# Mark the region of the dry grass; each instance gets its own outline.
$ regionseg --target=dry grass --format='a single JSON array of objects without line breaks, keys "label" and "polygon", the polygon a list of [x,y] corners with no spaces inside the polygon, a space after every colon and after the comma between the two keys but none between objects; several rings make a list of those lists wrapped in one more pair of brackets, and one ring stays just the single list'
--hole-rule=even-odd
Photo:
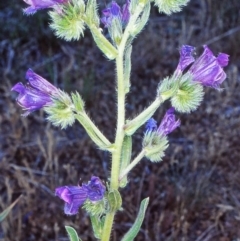
[{"label": "dry grass", "polygon": [[[154,164],[144,160],[134,170],[130,176],[130,184],[122,192],[124,200],[124,210],[117,215],[112,238],[117,241],[128,230],[135,218],[141,199],[150,196],[150,203],[142,229],[136,240],[157,241],[240,241],[240,147],[239,143],[240,133],[240,77],[239,73],[240,39],[240,0],[193,0],[183,12],[169,17],[157,14],[156,8],[152,10],[152,17],[144,32],[136,39],[133,54],[132,90],[128,98],[127,110],[130,118],[140,111],[152,100],[159,80],[174,71],[178,61],[178,49],[183,43],[197,46],[200,54],[200,46],[207,43],[215,53],[220,51],[231,54],[231,62],[227,69],[228,79],[224,84],[222,93],[207,88],[204,102],[198,110],[189,115],[181,114],[182,126],[170,136],[171,145],[162,163]],[[109,155],[96,149],[81,127],[76,123],[73,128],[62,130],[53,127],[45,121],[43,112],[37,112],[26,118],[20,117],[21,111],[15,102],[15,95],[8,90],[18,81],[24,81],[24,74],[28,66],[60,87],[69,91],[77,89],[85,97],[90,115],[111,141],[114,136],[115,117],[112,112],[115,107],[115,95],[113,74],[114,64],[107,61],[93,44],[90,34],[86,31],[86,37],[78,42],[69,43],[56,39],[47,26],[48,20],[45,12],[27,18],[21,14],[21,8],[25,5],[20,1],[19,5],[12,1],[8,1],[7,5],[0,4],[1,9],[0,16],[1,29],[0,38],[0,70],[2,74],[0,90],[0,211],[23,193],[23,198],[6,220],[1,224],[0,240],[9,241],[59,241],[68,240],[63,225],[75,226],[83,241],[94,240],[87,215],[82,211],[73,218],[63,214],[63,202],[54,197],[54,188],[60,185],[77,184],[79,179],[86,181],[93,175],[97,175],[106,180],[109,173]],[[142,130],[134,138],[135,155],[141,146]],[[155,113],[155,118],[160,120],[169,103]]]}]

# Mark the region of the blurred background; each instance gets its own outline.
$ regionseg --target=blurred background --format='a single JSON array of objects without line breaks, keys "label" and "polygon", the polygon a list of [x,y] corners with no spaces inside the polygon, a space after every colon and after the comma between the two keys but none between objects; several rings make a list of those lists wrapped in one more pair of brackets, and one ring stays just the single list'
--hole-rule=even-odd
[{"label": "blurred background", "polygon": [[[142,241],[240,241],[240,74],[240,0],[191,0],[189,4],[182,12],[168,16],[159,13],[156,7],[152,8],[150,21],[134,43],[133,50],[132,84],[131,91],[127,98],[127,117],[131,118],[145,108],[154,98],[159,81],[174,71],[178,63],[180,46],[184,44],[196,46],[198,56],[202,51],[202,45],[207,44],[216,55],[221,51],[230,55],[230,63],[226,70],[228,77],[222,86],[222,92],[206,88],[205,98],[199,109],[190,114],[177,114],[183,125],[170,135],[170,144],[162,163],[152,163],[144,159],[129,176],[129,185],[121,191],[123,198],[123,210],[117,214],[111,240],[118,241],[131,226],[135,218],[142,199],[149,196],[150,201],[140,233],[135,240]],[[22,110],[16,103],[16,93],[10,92],[11,86],[20,81],[25,82],[25,71],[30,68],[60,88],[70,92],[76,90],[80,92],[85,100],[89,115],[108,138],[112,141],[115,133],[115,67],[113,62],[106,60],[94,44],[88,29],[81,41],[67,42],[56,38],[48,26],[50,20],[46,11],[40,11],[36,14],[28,17],[23,15],[22,10],[27,5],[22,1],[9,0],[0,2],[0,154],[0,212],[22,194],[22,198],[7,218],[0,225],[0,241],[68,241],[64,225],[75,227],[83,241],[94,240],[88,216],[81,209],[77,216],[66,216],[63,212],[64,203],[53,195],[55,188],[62,185],[76,185],[80,181],[87,182],[93,174],[106,181],[110,171],[110,157],[108,153],[98,150],[78,123],[64,130],[54,127],[45,120],[45,113],[38,111],[25,118],[21,116]],[[144,127],[135,134],[133,157],[140,151]],[[170,105],[167,101],[153,116],[159,122]],[[99,10],[103,9],[108,2],[100,2]]]}]

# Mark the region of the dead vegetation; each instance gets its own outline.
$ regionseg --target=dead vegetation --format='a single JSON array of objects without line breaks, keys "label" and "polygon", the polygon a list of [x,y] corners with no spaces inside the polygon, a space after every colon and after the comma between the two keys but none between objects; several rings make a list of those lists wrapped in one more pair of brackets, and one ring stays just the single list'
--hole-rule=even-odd
[{"label": "dead vegetation", "polygon": [[[201,53],[201,46],[207,43],[215,53],[222,52],[230,54],[230,63],[227,69],[228,78],[223,85],[223,92],[218,92],[211,89],[206,89],[205,99],[200,108],[191,114],[179,114],[182,123],[181,127],[170,136],[170,146],[163,162],[154,164],[144,160],[134,170],[129,177],[130,183],[122,192],[124,200],[124,210],[117,215],[112,239],[117,241],[128,230],[136,216],[140,202],[145,197],[150,196],[150,203],[141,231],[136,240],[155,241],[240,241],[240,235],[240,104],[240,77],[239,73],[240,61],[240,0],[193,0],[182,12],[168,17],[157,13],[157,9],[153,9],[150,22],[135,42],[133,57],[132,89],[127,101],[127,110],[130,118],[140,111],[152,100],[159,80],[172,73],[178,62],[178,48],[183,44],[198,46],[198,53]],[[21,117],[21,110],[15,102],[15,94],[10,92],[11,85],[19,81],[24,81],[25,70],[30,67],[56,85],[68,91],[78,90],[84,96],[91,117],[109,138],[113,140],[115,129],[115,117],[113,111],[115,107],[114,64],[106,60],[94,45],[89,33],[86,31],[86,37],[78,42],[69,43],[56,39],[48,27],[48,18],[46,13],[42,12],[31,17],[22,16],[21,8],[25,5],[21,0],[17,3],[11,0],[0,4],[0,20],[1,24],[0,41],[0,70],[2,74],[0,90],[0,210],[4,209],[22,193],[23,198],[5,221],[1,223],[0,240],[9,241],[63,241],[68,239],[63,226],[68,225],[75,227],[83,241],[94,240],[87,215],[81,211],[75,216],[66,216],[63,212],[63,203],[53,195],[55,187],[69,184],[76,185],[79,180],[86,181],[93,175],[97,175],[106,180],[109,173],[109,155],[97,149],[77,123],[71,128],[64,130],[55,128],[45,121],[43,112],[37,112],[26,118]],[[138,130],[134,140],[134,156],[141,147],[142,130]],[[167,103],[154,115],[156,119],[160,120],[169,103]]]}]

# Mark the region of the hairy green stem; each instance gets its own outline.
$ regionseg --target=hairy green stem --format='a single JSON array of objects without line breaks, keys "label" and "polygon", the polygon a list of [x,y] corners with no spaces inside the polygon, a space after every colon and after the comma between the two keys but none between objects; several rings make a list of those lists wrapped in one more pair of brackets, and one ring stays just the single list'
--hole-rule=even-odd
[{"label": "hairy green stem", "polygon": [[152,116],[159,107],[160,105],[163,101],[161,97],[157,97],[152,103],[149,107],[148,107],[136,117],[128,122],[124,127],[125,132],[127,135],[131,135],[142,125]]},{"label": "hairy green stem", "polygon": [[143,149],[137,156],[126,168],[126,170],[125,168],[121,174],[120,172],[119,181],[120,181],[136,166],[145,155],[145,150]]},{"label": "hairy green stem", "polygon": [[110,152],[112,144],[111,143],[102,133],[92,121],[89,117],[85,112],[81,112],[76,114],[75,113],[75,118],[79,121],[86,131],[91,139],[93,140],[98,147],[102,149],[109,150]]},{"label": "hairy green stem", "polygon": [[97,135],[99,138],[100,139],[108,146],[112,145],[111,144],[111,143],[102,133],[98,128],[92,121],[86,113],[85,111],[83,114],[83,115],[86,120]]},{"label": "hairy green stem", "polygon": [[98,46],[103,52],[105,55],[111,59],[113,59],[117,56],[118,52],[117,50],[109,41],[102,33],[100,28],[93,24],[87,24],[92,34],[95,41]]},{"label": "hairy green stem", "polygon": [[[141,6],[138,6],[134,14],[130,18],[129,22],[125,30],[120,44],[118,48],[118,55],[116,58],[117,83],[117,128],[115,140],[115,148],[112,154],[112,160],[110,188],[118,190],[119,186],[119,175],[121,155],[123,141],[125,133],[124,134],[125,114],[125,93],[124,74],[123,57],[126,45],[128,39],[130,34],[130,30],[135,23],[143,8],[142,4]],[[114,212],[107,213],[105,221],[102,235],[101,240],[104,241],[108,241],[110,238],[111,231],[115,214],[115,210]]]}]

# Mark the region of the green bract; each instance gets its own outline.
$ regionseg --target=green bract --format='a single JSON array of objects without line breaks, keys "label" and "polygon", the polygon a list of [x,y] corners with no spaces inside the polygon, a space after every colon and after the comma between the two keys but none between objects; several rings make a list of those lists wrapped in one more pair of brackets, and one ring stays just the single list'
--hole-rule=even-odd
[{"label": "green bract", "polygon": [[154,0],[155,4],[159,9],[159,12],[162,12],[169,15],[172,13],[176,12],[180,12],[183,6],[186,6],[189,1],[190,0]]},{"label": "green bract", "polygon": [[74,122],[75,121],[74,112],[73,112],[75,108],[69,95],[63,91],[59,90],[59,94],[55,97],[53,98],[53,102],[51,105],[44,107],[44,109],[48,115],[47,119],[54,125],[56,126],[60,126],[63,129],[67,127],[67,126],[71,126]]},{"label": "green bract", "polygon": [[149,159],[149,160],[153,162],[157,162],[162,161],[162,157],[165,155],[164,152],[167,149],[168,145],[168,141],[166,136],[161,135],[156,131],[147,131],[145,134],[143,141],[143,148],[145,151],[145,157]]},{"label": "green bract", "polygon": [[77,40],[82,36],[84,35],[85,24],[84,22],[85,6],[84,1],[80,0],[72,0],[72,2],[67,3],[69,4],[64,5],[62,12],[54,11],[50,11],[49,14],[52,20],[50,24],[50,26],[54,31],[58,37],[65,39],[66,41]]},{"label": "green bract", "polygon": [[198,83],[193,81],[191,75],[187,73],[181,77],[179,82],[179,86],[178,89],[175,94],[171,99],[171,103],[174,108],[178,111],[181,112],[188,113],[197,109],[197,108],[200,104],[203,98],[204,93],[202,85]]}]

